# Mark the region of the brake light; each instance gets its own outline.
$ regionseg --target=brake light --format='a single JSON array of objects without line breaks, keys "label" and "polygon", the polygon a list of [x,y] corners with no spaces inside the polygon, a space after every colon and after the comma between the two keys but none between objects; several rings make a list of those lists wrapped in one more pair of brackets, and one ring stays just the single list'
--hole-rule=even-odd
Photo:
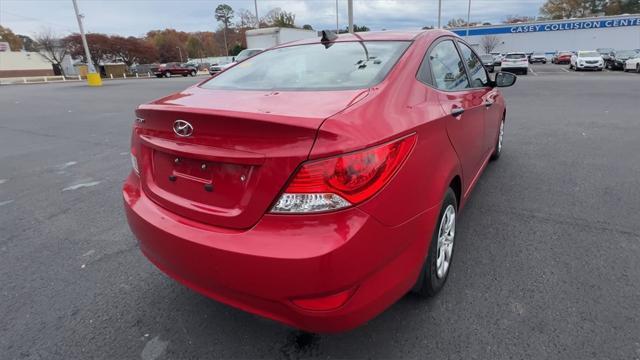
[{"label": "brake light", "polygon": [[371,148],[347,154],[317,161],[311,161],[303,164],[271,210],[274,213],[308,213],[335,210],[361,203],[370,198],[386,185],[401,166],[415,144],[416,136],[413,134],[404,138]]}]

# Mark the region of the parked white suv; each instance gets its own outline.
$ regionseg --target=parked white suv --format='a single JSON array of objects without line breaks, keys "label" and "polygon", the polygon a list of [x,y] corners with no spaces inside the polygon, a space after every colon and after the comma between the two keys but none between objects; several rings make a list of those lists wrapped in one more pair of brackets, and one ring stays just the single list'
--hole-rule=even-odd
[{"label": "parked white suv", "polygon": [[515,73],[518,72],[527,75],[529,68],[529,64],[527,56],[524,52],[510,52],[505,55],[502,61],[501,66],[501,71],[506,71]]},{"label": "parked white suv", "polygon": [[579,51],[571,56],[569,68],[571,69],[575,69],[576,71],[589,69],[592,70],[602,71],[604,67],[604,61],[602,57],[599,52],[594,50],[592,51]]},{"label": "parked white suv", "polygon": [[640,73],[640,52],[638,52],[638,55],[625,61],[625,63],[623,69],[625,72],[628,71],[634,71],[638,73]]}]

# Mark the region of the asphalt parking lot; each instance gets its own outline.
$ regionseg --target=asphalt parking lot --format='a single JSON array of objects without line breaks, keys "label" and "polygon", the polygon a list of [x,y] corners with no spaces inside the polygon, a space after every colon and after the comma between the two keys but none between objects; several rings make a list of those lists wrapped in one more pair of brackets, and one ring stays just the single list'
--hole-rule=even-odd
[{"label": "asphalt parking lot", "polygon": [[409,295],[375,319],[355,331],[334,335],[302,334],[287,327],[226,306],[192,292],[164,276],[141,255],[124,219],[120,185],[130,169],[129,136],[135,105],[198,82],[193,78],[106,81],[104,87],[90,89],[79,83],[0,87],[0,350],[1,358],[51,359],[316,358],[587,359],[640,359],[640,74],[568,72],[566,65],[534,65],[529,76],[519,78],[515,86],[504,90],[508,108],[504,153],[500,160],[488,166],[460,220],[453,267],[447,285],[436,298],[425,300]]}]

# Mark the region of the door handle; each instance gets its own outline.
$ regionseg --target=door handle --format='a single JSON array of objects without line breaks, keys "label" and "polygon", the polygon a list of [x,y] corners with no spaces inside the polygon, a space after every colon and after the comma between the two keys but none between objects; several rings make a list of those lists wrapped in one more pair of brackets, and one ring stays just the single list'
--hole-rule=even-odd
[{"label": "door handle", "polygon": [[453,117],[457,117],[463,114],[465,110],[465,109],[460,107],[456,107],[451,110],[451,114]]}]

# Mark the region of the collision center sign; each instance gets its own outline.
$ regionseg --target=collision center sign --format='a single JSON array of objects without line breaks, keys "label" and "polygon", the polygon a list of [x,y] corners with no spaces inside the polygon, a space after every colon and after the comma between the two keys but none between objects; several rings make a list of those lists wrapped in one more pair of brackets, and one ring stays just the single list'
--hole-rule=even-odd
[{"label": "collision center sign", "polygon": [[[501,34],[514,33],[512,34],[539,32],[593,29],[622,27],[635,26],[640,26],[640,17],[631,17],[627,18],[621,18],[596,20],[570,21],[543,23],[527,24],[507,26],[493,27],[469,28],[469,35],[480,35]],[[467,30],[458,28],[454,32],[459,35],[465,35]]]}]

